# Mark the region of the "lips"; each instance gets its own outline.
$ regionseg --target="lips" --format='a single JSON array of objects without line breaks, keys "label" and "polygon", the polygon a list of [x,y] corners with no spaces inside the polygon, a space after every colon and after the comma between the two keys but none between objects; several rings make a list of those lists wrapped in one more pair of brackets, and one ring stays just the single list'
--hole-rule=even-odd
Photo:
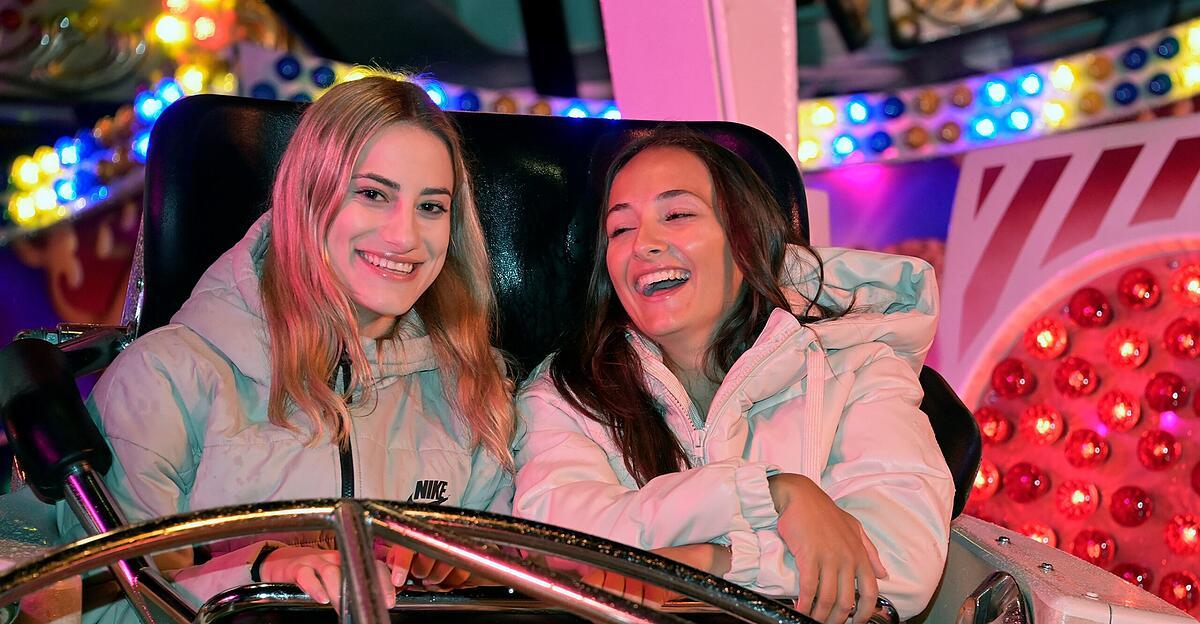
[{"label": "lips", "polygon": [[357,255],[368,264],[382,271],[400,276],[411,274],[419,263],[413,262],[408,262],[361,250],[357,250]]},{"label": "lips", "polygon": [[660,269],[643,275],[637,278],[635,282],[636,291],[644,296],[649,297],[670,291],[681,286],[691,279],[691,272],[681,269]]}]

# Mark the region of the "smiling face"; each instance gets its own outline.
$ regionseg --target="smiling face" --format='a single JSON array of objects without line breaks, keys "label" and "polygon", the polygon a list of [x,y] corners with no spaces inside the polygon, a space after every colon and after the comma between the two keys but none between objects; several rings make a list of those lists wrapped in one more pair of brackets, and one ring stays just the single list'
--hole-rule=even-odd
[{"label": "smiling face", "polygon": [[383,129],[366,144],[353,170],[347,194],[332,221],[326,239],[326,252],[334,273],[354,304],[360,330],[365,337],[378,337],[390,328],[395,318],[409,311],[442,270],[449,244],[454,171],[448,149],[443,141],[427,130],[412,125],[393,125]]},{"label": "smiling face", "polygon": [[615,292],[637,329],[664,348],[675,361],[695,361],[705,351],[717,325],[731,308],[744,279],[734,261],[728,240],[715,212],[713,183],[704,162],[690,152],[676,147],[652,147],[636,155],[617,173],[610,188],[604,226],[608,238],[606,264]]}]

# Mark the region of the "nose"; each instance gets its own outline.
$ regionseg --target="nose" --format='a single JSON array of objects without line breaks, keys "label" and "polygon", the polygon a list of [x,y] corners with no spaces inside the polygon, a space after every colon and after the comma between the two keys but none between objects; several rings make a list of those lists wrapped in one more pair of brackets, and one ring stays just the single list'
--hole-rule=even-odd
[{"label": "nose", "polygon": [[640,257],[647,259],[655,257],[666,249],[667,244],[660,225],[654,220],[640,224],[635,231],[634,252]]},{"label": "nose", "polygon": [[419,244],[418,223],[416,209],[412,202],[398,200],[394,207],[387,215],[379,230],[382,240],[393,247],[392,251],[403,253],[414,250]]}]

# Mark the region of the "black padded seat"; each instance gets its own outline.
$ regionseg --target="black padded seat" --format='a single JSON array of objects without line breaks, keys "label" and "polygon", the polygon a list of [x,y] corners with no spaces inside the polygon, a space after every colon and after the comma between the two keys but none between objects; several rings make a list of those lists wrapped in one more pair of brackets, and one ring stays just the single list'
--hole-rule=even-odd
[{"label": "black padded seat", "polygon": [[[589,274],[596,225],[598,193],[611,157],[630,135],[659,125],[653,121],[588,119],[455,112],[450,114],[461,129],[475,184],[475,194],[493,265],[493,280],[500,310],[498,343],[528,371],[554,349],[555,342],[578,317]],[[147,166],[143,240],[145,298],[138,328],[139,335],[165,324],[184,302],[205,269],[243,236],[247,228],[266,210],[274,172],[303,109],[303,104],[200,94],[180,101],[166,110],[153,129]],[[728,122],[688,122],[688,126],[705,133],[747,160],[773,191],[790,222],[807,233],[807,216],[802,182],[792,158],[773,138],[749,126]],[[956,482],[955,516],[961,511],[977,471],[980,454],[979,434],[971,414],[936,373],[928,369],[921,379],[926,386],[925,404]]]}]

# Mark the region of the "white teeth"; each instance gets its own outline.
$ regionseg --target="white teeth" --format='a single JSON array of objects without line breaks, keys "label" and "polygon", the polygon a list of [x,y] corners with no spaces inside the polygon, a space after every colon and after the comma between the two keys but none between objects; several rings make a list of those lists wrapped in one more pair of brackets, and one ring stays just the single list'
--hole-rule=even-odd
[{"label": "white teeth", "polygon": [[638,279],[636,284],[638,290],[644,292],[648,286],[655,283],[668,280],[686,280],[690,278],[690,272],[678,269],[665,270],[657,271],[643,276]]},{"label": "white teeth", "polygon": [[415,267],[415,263],[404,263],[389,260],[377,255],[368,252],[360,251],[359,254],[364,260],[375,266],[399,273],[411,273]]}]

